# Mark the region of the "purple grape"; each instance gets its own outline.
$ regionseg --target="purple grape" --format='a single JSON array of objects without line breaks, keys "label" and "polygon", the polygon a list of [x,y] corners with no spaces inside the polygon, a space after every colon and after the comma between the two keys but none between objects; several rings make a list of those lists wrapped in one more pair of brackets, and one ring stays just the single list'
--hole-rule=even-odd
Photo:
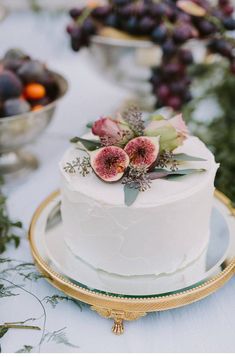
[{"label": "purple grape", "polygon": [[129,33],[133,35],[135,35],[139,33],[139,29],[138,25],[139,25],[137,17],[133,16],[132,16],[125,22],[124,27],[124,29]]},{"label": "purple grape", "polygon": [[181,95],[185,90],[186,87],[184,82],[182,81],[175,81],[170,84],[170,89],[173,94]]},{"label": "purple grape", "polygon": [[170,37],[169,40],[168,38],[164,44],[163,42],[162,49],[164,57],[169,58],[175,55],[175,54],[177,50],[177,48],[175,44]]},{"label": "purple grape", "polygon": [[130,4],[130,0],[112,0],[113,4],[117,6],[124,6],[128,4],[129,2]]},{"label": "purple grape", "polygon": [[178,96],[172,96],[168,98],[166,104],[171,107],[175,110],[179,110],[181,108],[182,102],[181,98]]},{"label": "purple grape", "polygon": [[206,36],[207,36],[213,33],[216,29],[214,24],[208,21],[203,19],[204,20],[199,21],[197,25],[199,31],[201,35]]},{"label": "purple grape", "polygon": [[153,4],[150,8],[150,11],[151,15],[155,18],[161,18],[164,14],[165,16],[166,9],[165,5],[162,3],[157,3]]},{"label": "purple grape", "polygon": [[82,32],[88,35],[92,35],[96,33],[96,28],[93,22],[90,18],[87,18],[84,22],[82,26]]},{"label": "purple grape", "polygon": [[193,56],[190,50],[184,49],[180,49],[179,54],[179,58],[182,63],[186,65],[189,65],[193,63]]},{"label": "purple grape", "polygon": [[70,17],[76,20],[83,12],[84,10],[84,8],[73,8],[69,11],[69,15],[72,16]]},{"label": "purple grape", "polygon": [[224,27],[228,30],[235,30],[235,19],[231,17],[228,17],[224,19],[223,22]]},{"label": "purple grape", "polygon": [[108,16],[111,12],[112,8],[110,5],[104,5],[106,6],[101,6],[97,7],[92,10],[92,14],[91,14],[94,18],[102,20]]},{"label": "purple grape", "polygon": [[221,55],[226,57],[231,58],[232,56],[233,47],[231,43],[227,42],[226,40],[221,38],[222,39],[213,39],[209,42],[208,47],[211,51],[217,53],[221,54]]},{"label": "purple grape", "polygon": [[170,94],[170,90],[168,86],[165,84],[161,84],[157,89],[157,93],[156,91],[158,98],[159,96],[160,100],[164,100],[163,101],[167,99],[168,98]]},{"label": "purple grape", "polygon": [[151,35],[151,38],[154,43],[161,44],[166,41],[167,35],[167,28],[163,25],[159,25],[161,26],[157,26],[153,31]]},{"label": "purple grape", "polygon": [[185,24],[186,25],[179,26],[181,27],[176,27],[173,31],[172,36],[174,41],[178,44],[184,43],[187,40],[191,37],[191,31],[189,26]]},{"label": "purple grape", "polygon": [[105,21],[106,26],[111,27],[118,28],[120,23],[119,19],[117,15],[118,14],[112,13],[109,15],[108,16]]},{"label": "purple grape", "polygon": [[167,63],[167,64],[163,66],[162,70],[165,76],[170,77],[177,74],[181,75],[184,71],[184,67],[180,63],[176,63],[172,62],[173,63]]},{"label": "purple grape", "polygon": [[153,29],[155,25],[155,21],[150,17],[146,16],[142,18],[139,23],[139,28],[141,33],[143,34],[147,34],[151,33],[151,32]]}]

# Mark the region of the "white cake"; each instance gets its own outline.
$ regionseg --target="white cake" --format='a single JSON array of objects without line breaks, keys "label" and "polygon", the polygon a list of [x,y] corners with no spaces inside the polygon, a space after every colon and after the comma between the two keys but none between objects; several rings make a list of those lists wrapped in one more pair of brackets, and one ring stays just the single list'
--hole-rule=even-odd
[{"label": "white cake", "polygon": [[135,202],[129,207],[125,205],[123,186],[120,182],[110,183],[104,182],[98,178],[94,172],[85,177],[77,174],[72,175],[64,171],[65,164],[78,157],[83,157],[84,153],[74,146],[68,149],[60,163],[61,179],[62,205],[61,209],[64,229],[64,237],[66,244],[75,255],[86,263],[109,274],[116,274],[124,276],[137,276],[170,274],[179,272],[195,264],[198,271],[205,269],[205,254],[209,239],[209,230],[214,188],[214,179],[218,166],[215,162],[214,157],[204,144],[196,137],[188,137],[180,147],[176,149],[175,153],[184,153],[206,159],[206,161],[183,162],[183,168],[205,168],[205,172],[198,172],[172,180],[158,179],[153,181],[151,188],[145,192],[140,192]]}]

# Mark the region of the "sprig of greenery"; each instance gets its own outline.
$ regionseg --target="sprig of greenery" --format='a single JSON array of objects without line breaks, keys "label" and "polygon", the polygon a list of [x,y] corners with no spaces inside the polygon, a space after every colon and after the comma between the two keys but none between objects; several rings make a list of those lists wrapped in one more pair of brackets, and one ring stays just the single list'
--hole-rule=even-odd
[{"label": "sprig of greenery", "polygon": [[0,254],[6,251],[7,247],[8,244],[13,242],[16,248],[19,246],[20,242],[20,238],[19,236],[15,234],[15,228],[22,228],[22,223],[18,221],[12,221],[8,215],[6,209],[6,198],[1,192],[1,188],[3,184],[3,180],[1,178],[0,181]]}]

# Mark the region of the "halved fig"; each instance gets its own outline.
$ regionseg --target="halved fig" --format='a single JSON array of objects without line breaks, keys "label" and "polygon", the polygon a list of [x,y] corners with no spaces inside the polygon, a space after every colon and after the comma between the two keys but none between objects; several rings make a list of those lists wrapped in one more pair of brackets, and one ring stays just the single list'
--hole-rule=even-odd
[{"label": "halved fig", "polygon": [[159,151],[159,136],[157,137],[153,137],[141,136],[133,139],[128,142],[124,149],[127,154],[128,154],[130,161],[131,164],[136,167],[141,166],[145,166],[149,167],[156,161]]},{"label": "halved fig", "polygon": [[128,166],[130,161],[128,156],[124,150],[118,147],[114,146],[107,146],[94,151],[90,152],[91,165],[98,177],[107,182],[114,182],[120,180],[123,175],[125,171]]}]

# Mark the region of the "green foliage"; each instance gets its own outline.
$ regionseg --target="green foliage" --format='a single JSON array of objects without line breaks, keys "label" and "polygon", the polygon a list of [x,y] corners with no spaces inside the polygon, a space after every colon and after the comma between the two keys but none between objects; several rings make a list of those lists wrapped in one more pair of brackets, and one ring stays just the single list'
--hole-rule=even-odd
[{"label": "green foliage", "polygon": [[[218,163],[220,163],[220,168],[217,174],[215,183],[216,187],[228,196],[233,202],[235,205],[235,187],[234,183],[235,167],[235,103],[234,99],[235,87],[235,77],[231,74],[227,68],[221,67],[218,63],[216,68],[213,64],[213,66],[204,66],[203,72],[203,80],[207,77],[207,90],[198,98],[197,98],[184,108],[184,116],[189,123],[193,123],[192,127],[194,134],[200,137],[209,147],[213,152]],[[213,117],[210,121],[206,122],[196,119],[194,114],[199,102],[206,99],[204,98],[214,98],[221,109],[222,114],[219,113]],[[200,83],[199,79],[197,79],[197,85],[201,84]],[[216,75],[219,79],[215,81]],[[201,65],[199,69],[203,69]]]},{"label": "green foliage", "polygon": [[0,254],[6,251],[7,247],[8,244],[12,242],[15,246],[16,248],[20,245],[20,240],[19,236],[14,233],[16,227],[17,228],[22,228],[22,226],[21,222],[17,221],[18,222],[13,222],[9,217],[6,210],[6,198],[1,192],[1,187],[3,183],[2,179],[0,179]]},{"label": "green foliage", "polygon": [[22,348],[15,353],[30,353],[32,351],[33,347],[33,346],[28,345],[24,345],[23,348]]}]

